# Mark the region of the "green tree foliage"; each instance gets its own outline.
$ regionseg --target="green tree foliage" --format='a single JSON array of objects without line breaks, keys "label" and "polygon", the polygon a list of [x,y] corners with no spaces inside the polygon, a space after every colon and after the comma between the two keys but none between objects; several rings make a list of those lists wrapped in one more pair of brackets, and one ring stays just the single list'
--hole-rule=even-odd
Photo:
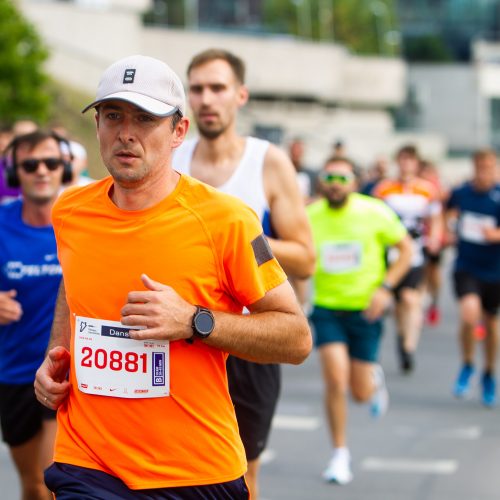
[{"label": "green tree foliage", "polygon": [[415,37],[406,39],[404,45],[404,55],[407,60],[414,62],[448,62],[453,60],[453,55],[446,45],[444,40],[436,35],[424,35],[426,36]]},{"label": "green tree foliage", "polygon": [[34,28],[21,15],[11,0],[0,0],[0,122],[10,123],[20,118],[30,118],[42,123],[47,119],[51,97],[46,89],[48,78],[43,72],[42,65],[48,56],[47,50],[42,44]]},{"label": "green tree foliage", "polygon": [[184,5],[184,0],[154,0],[151,3],[151,8],[146,11],[142,16],[143,21],[145,24],[156,25],[166,25],[176,27],[181,27],[185,25],[185,21],[184,16],[185,12]]},{"label": "green tree foliage", "polygon": [[323,41],[336,41],[346,46],[356,53],[365,54],[395,55],[399,53],[399,44],[395,8],[395,0],[264,0],[264,23],[269,31],[277,33],[287,33],[314,40]]}]

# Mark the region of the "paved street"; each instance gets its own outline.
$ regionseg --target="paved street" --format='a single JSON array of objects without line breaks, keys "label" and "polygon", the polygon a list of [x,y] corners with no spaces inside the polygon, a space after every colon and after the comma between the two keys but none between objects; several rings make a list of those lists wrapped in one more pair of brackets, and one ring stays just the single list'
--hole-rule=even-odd
[{"label": "paved street", "polygon": [[[317,357],[314,352],[305,364],[298,367],[284,367],[284,388],[262,474],[262,500],[499,500],[500,493],[500,409],[490,410],[481,407],[476,389],[469,400],[457,401],[451,395],[451,387],[458,368],[458,355],[455,330],[457,322],[456,309],[452,303],[447,280],[443,296],[445,311],[440,327],[426,328],[421,341],[416,372],[410,376],[400,376],[396,365],[394,337],[390,320],[383,345],[382,358],[391,395],[391,407],[386,417],[376,422],[369,417],[367,406],[351,405],[350,441],[355,479],[350,485],[342,487],[322,483],[320,474],[329,457],[329,439],[326,432],[322,404],[322,389]],[[0,499],[5,500],[19,500],[19,491],[16,478],[5,448],[0,446]]]},{"label": "paved street", "polygon": [[[330,446],[324,419],[318,359],[315,353],[300,367],[284,367],[284,387],[270,444],[262,474],[262,500],[462,500],[498,500],[500,496],[500,409],[486,409],[479,403],[478,378],[476,373],[473,392],[468,400],[458,401],[451,396],[451,389],[459,364],[456,338],[457,310],[450,296],[448,274],[446,276],[443,298],[445,309],[441,324],[436,328],[425,328],[419,349],[416,372],[409,376],[402,376],[397,369],[392,319],[388,323],[383,345],[382,360],[391,397],[390,411],[381,421],[372,421],[366,406],[350,405],[350,444],[353,461],[354,481],[346,486],[324,484],[320,475],[329,458]],[[477,359],[480,367],[481,357],[478,351]]]}]

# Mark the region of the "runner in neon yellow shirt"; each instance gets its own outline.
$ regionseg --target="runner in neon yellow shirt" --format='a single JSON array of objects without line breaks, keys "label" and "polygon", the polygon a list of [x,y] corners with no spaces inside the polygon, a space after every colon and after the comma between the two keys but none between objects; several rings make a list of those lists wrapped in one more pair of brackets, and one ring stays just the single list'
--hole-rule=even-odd
[{"label": "runner in neon yellow shirt", "polygon": [[384,258],[385,248],[398,242],[405,236],[406,231],[396,215],[383,201],[353,192],[344,206],[336,209],[331,207],[327,199],[322,199],[310,206],[308,212],[313,229],[318,258],[314,281],[315,287],[314,304],[331,309],[363,310],[367,308],[374,292],[383,282],[386,270]]},{"label": "runner in neon yellow shirt", "polygon": [[[381,317],[391,299],[391,291],[409,269],[411,258],[411,243],[404,227],[394,212],[381,201],[355,193],[356,182],[353,164],[347,159],[335,157],[327,160],[319,178],[324,198],[307,207],[317,254],[316,270],[314,275],[313,310],[311,318],[315,331],[315,341],[323,368],[326,406],[333,446],[333,454],[323,476],[326,481],[345,484],[351,481],[350,454],[346,444],[346,398],[349,385],[353,398],[360,402],[371,400],[371,411],[374,416],[380,416],[387,408],[388,396],[381,367],[376,364],[382,328]],[[386,269],[384,254],[388,246],[395,246],[399,252],[398,258]]]}]

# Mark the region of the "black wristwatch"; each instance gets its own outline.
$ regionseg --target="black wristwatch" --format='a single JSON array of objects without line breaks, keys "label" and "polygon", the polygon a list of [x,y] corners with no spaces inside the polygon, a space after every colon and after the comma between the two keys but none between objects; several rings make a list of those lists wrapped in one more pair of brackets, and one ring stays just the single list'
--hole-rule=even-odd
[{"label": "black wristwatch", "polygon": [[384,281],[380,286],[380,288],[382,288],[390,292],[393,292],[394,288],[393,286],[392,286],[388,283]]},{"label": "black wristwatch", "polygon": [[198,305],[197,304],[196,309],[192,319],[192,324],[193,336],[185,340],[189,343],[193,343],[194,337],[197,337],[201,339],[207,339],[213,331],[215,326],[215,320],[212,312],[208,309]]}]

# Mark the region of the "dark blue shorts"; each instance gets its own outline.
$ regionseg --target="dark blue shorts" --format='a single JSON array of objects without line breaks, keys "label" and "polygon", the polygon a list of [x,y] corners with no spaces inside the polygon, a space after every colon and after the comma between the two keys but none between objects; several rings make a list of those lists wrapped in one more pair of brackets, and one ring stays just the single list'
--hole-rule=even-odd
[{"label": "dark blue shorts", "polygon": [[47,486],[55,495],[56,500],[189,500],[249,500],[249,493],[243,477],[233,481],[211,485],[134,490],[129,489],[121,480],[102,471],[56,462],[45,470],[45,482]]},{"label": "dark blue shorts", "polygon": [[363,315],[363,311],[355,311],[333,310],[315,306],[310,318],[314,328],[316,348],[326,344],[337,342],[347,344],[350,357],[356,359],[369,362],[374,362],[377,360],[382,330],[382,321],[378,320],[370,323]]}]

